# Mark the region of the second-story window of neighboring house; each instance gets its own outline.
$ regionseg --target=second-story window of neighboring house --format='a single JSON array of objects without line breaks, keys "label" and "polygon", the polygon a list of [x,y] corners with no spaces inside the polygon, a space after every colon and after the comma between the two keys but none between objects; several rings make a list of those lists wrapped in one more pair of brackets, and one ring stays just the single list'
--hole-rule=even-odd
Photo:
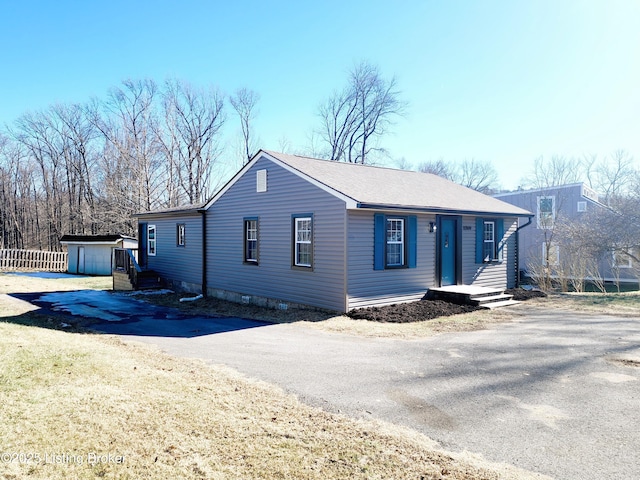
[{"label": "second-story window of neighboring house", "polygon": [[537,199],[537,227],[541,229],[548,229],[553,228],[554,223],[555,219],[555,196],[538,196]]},{"label": "second-story window of neighboring house", "polygon": [[633,268],[632,255],[630,251],[625,250],[623,251],[616,251],[612,252],[613,256],[613,266],[616,268]]}]

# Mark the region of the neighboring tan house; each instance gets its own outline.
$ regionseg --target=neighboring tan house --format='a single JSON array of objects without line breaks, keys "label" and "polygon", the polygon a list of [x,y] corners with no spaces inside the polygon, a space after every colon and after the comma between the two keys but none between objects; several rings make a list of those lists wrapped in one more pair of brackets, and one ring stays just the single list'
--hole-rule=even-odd
[{"label": "neighboring tan house", "polygon": [[92,275],[111,275],[114,263],[113,262],[114,249],[119,248],[129,249],[138,247],[138,241],[134,238],[121,235],[64,235],[59,242],[67,249],[68,255],[68,265],[67,269],[68,273]]},{"label": "neighboring tan house", "polygon": [[[557,226],[568,221],[578,221],[595,209],[604,209],[609,208],[599,201],[599,195],[593,190],[582,183],[576,183],[540,189],[522,190],[494,195],[498,199],[535,213],[536,215],[531,224],[522,227],[519,246],[519,262],[521,273],[530,276],[537,266],[550,264],[551,267],[562,266],[572,252],[570,246],[560,246],[553,234]],[[599,260],[595,269],[604,281],[611,282],[638,282],[634,267],[630,257],[618,258],[611,254]],[[594,272],[590,272],[592,279]]]},{"label": "neighboring tan house", "polygon": [[533,216],[530,212],[431,174],[315,159],[260,150],[207,204],[185,208],[138,213],[140,240],[139,264],[155,271],[174,288],[246,302],[255,302],[285,308],[285,303],[307,305],[341,311],[359,307],[390,304],[421,299],[429,288],[448,285],[470,285],[505,288],[516,284],[515,250],[518,218]]}]

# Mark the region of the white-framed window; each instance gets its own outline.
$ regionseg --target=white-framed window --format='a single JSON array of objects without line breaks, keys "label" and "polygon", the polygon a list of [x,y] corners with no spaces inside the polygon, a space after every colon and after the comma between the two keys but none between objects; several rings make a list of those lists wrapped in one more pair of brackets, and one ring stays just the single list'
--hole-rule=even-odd
[{"label": "white-framed window", "polygon": [[475,240],[476,244],[475,253],[475,264],[494,263],[500,263],[503,261],[506,249],[508,236],[504,231],[504,219],[500,218],[487,218],[477,217],[475,220]]},{"label": "white-framed window", "polygon": [[313,220],[312,216],[294,216],[293,219],[294,229],[293,236],[294,244],[293,265],[297,267],[306,267],[311,268],[313,265]]},{"label": "white-framed window", "polygon": [[156,225],[147,225],[147,254],[150,256],[155,256],[156,254]]},{"label": "white-framed window", "polygon": [[587,202],[585,201],[578,201],[577,204],[577,211],[580,212],[586,212],[587,210]]},{"label": "white-framed window", "polygon": [[176,225],[176,245],[180,247],[184,247],[185,245],[185,240],[186,226],[184,223],[180,223]]},{"label": "white-framed window", "polygon": [[258,218],[244,218],[244,261],[248,263],[258,264]]},{"label": "white-framed window", "polygon": [[632,268],[633,264],[632,257],[624,252],[614,251],[612,252],[613,258],[613,265],[618,268]]},{"label": "white-framed window", "polygon": [[556,213],[555,210],[555,196],[537,196],[537,227],[540,229],[549,229],[553,228]]},{"label": "white-framed window", "polygon": [[542,258],[544,266],[558,266],[560,263],[560,249],[558,245],[552,244],[548,245],[547,242],[542,242]]},{"label": "white-framed window", "polygon": [[496,238],[495,223],[494,221],[483,221],[483,262],[489,262],[497,260]]},{"label": "white-framed window", "polygon": [[390,218],[386,218],[386,267],[401,267],[405,265],[405,219],[389,217]]}]

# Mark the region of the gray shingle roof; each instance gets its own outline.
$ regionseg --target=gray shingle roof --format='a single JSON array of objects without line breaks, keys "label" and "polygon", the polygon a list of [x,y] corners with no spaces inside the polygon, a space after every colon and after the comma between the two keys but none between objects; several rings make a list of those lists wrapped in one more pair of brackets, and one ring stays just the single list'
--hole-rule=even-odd
[{"label": "gray shingle roof", "polygon": [[417,209],[450,212],[493,214],[524,216],[531,216],[530,212],[492,197],[483,194],[432,174],[388,168],[323,160],[269,151],[263,151],[269,155],[301,173],[354,200],[363,206]]}]

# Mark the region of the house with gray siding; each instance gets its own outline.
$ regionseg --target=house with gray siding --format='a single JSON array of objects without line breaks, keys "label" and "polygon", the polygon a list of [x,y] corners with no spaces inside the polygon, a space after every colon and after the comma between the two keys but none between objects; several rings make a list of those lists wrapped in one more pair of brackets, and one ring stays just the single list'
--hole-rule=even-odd
[{"label": "house with gray siding", "polygon": [[[528,276],[534,276],[534,272],[542,266],[550,268],[554,276],[571,276],[571,266],[573,249],[557,234],[558,228],[571,222],[588,222],[589,214],[597,210],[608,209],[601,201],[598,193],[583,183],[572,183],[563,185],[501,193],[493,196],[503,201],[535,213],[535,218],[531,223],[523,226],[521,230],[518,260],[521,272]],[[611,252],[602,256],[589,271],[585,271],[587,280],[597,274],[603,281],[618,283],[638,283],[637,268],[630,256],[620,256]]]},{"label": "house with gray siding", "polygon": [[528,211],[430,174],[316,159],[260,150],[216,195],[203,205],[138,214],[143,262],[176,288],[223,298],[278,307],[294,304],[344,311],[354,308],[420,300],[430,288],[448,285],[471,285],[504,288],[513,287],[516,282],[516,246],[518,218],[533,216]]}]

